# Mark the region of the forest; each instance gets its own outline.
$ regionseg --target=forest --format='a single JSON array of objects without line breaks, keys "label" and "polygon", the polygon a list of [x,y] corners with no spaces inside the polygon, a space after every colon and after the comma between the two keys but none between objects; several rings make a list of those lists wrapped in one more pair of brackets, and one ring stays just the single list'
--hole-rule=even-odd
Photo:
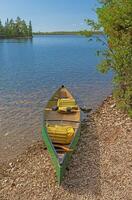
[{"label": "forest", "polygon": [[19,17],[18,16],[16,20],[10,19],[9,21],[8,17],[4,24],[3,26],[1,19],[0,22],[0,38],[22,38],[20,37],[25,38],[25,37],[27,38],[31,38],[32,36],[32,24],[30,20],[28,24],[24,20]]}]

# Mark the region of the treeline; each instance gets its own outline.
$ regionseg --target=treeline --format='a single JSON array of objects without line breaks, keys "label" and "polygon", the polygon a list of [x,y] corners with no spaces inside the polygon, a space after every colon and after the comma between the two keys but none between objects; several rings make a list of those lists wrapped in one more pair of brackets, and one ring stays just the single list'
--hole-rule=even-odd
[{"label": "treeline", "polygon": [[[83,31],[57,31],[55,32],[35,32],[32,34],[37,35],[81,35],[85,32]],[[104,33],[100,31],[101,32],[97,31],[99,32],[93,32],[91,33],[91,30],[90,33],[91,34],[102,34]]]},{"label": "treeline", "polygon": [[32,34],[37,35],[79,35],[80,33],[80,31],[55,31],[53,32],[35,32]]},{"label": "treeline", "polygon": [[26,24],[25,20],[23,20],[19,17],[18,16],[16,20],[10,19],[10,21],[7,17],[7,20],[6,20],[4,25],[3,26],[1,19],[0,22],[0,38],[13,38],[18,37],[16,38],[21,37],[32,37],[32,24],[30,20],[29,23],[30,24]]}]

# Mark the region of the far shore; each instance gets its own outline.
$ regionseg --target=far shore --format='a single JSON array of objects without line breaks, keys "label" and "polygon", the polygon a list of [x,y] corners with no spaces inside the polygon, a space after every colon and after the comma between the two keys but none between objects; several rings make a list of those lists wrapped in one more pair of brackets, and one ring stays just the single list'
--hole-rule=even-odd
[{"label": "far shore", "polygon": [[0,39],[32,39],[34,37],[32,36],[28,37],[30,36],[23,37],[19,37],[15,36],[11,37],[13,36],[9,37],[5,36],[0,36]]},{"label": "far shore", "polygon": [[[5,36],[0,36],[0,39],[32,39],[34,36],[39,35],[47,36],[50,35],[72,35],[83,36],[83,31],[59,31],[57,32],[33,32],[33,35],[31,36],[21,37],[20,35],[19,37],[15,36],[7,36],[9,37]],[[94,35],[101,35],[104,33],[102,32],[94,32],[90,33],[92,32],[87,33],[91,35],[89,36]]]},{"label": "far shore", "polygon": [[[58,31],[54,32],[33,32],[33,35],[83,35],[83,32],[85,31]],[[95,34],[104,34],[101,32],[92,32],[93,36]]]},{"label": "far shore", "polygon": [[79,31],[75,31],[77,32],[73,31],[59,31],[57,32],[34,32],[33,35],[79,35],[82,33]]}]

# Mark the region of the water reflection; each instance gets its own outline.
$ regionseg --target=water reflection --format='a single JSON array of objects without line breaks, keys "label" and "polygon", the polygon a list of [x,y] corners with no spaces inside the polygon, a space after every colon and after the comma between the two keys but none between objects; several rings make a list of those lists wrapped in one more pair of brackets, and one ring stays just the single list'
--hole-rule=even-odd
[{"label": "water reflection", "polygon": [[0,43],[32,43],[33,41],[33,39],[31,38],[20,38],[6,39],[1,39],[0,37]]}]

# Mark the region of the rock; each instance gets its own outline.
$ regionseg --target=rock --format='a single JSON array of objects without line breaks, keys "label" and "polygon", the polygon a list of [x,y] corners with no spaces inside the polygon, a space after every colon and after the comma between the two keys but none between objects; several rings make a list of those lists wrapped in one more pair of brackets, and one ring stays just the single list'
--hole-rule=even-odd
[{"label": "rock", "polygon": [[7,134],[6,132],[4,136],[8,136],[9,135],[8,131]]},{"label": "rock", "polygon": [[113,104],[109,107],[114,108],[116,107],[116,106],[115,102],[114,104]]},{"label": "rock", "polygon": [[3,182],[3,183],[7,183],[8,181],[6,178]]},{"label": "rock", "polygon": [[12,161],[11,163],[10,161],[9,166],[12,167],[13,165]]}]

